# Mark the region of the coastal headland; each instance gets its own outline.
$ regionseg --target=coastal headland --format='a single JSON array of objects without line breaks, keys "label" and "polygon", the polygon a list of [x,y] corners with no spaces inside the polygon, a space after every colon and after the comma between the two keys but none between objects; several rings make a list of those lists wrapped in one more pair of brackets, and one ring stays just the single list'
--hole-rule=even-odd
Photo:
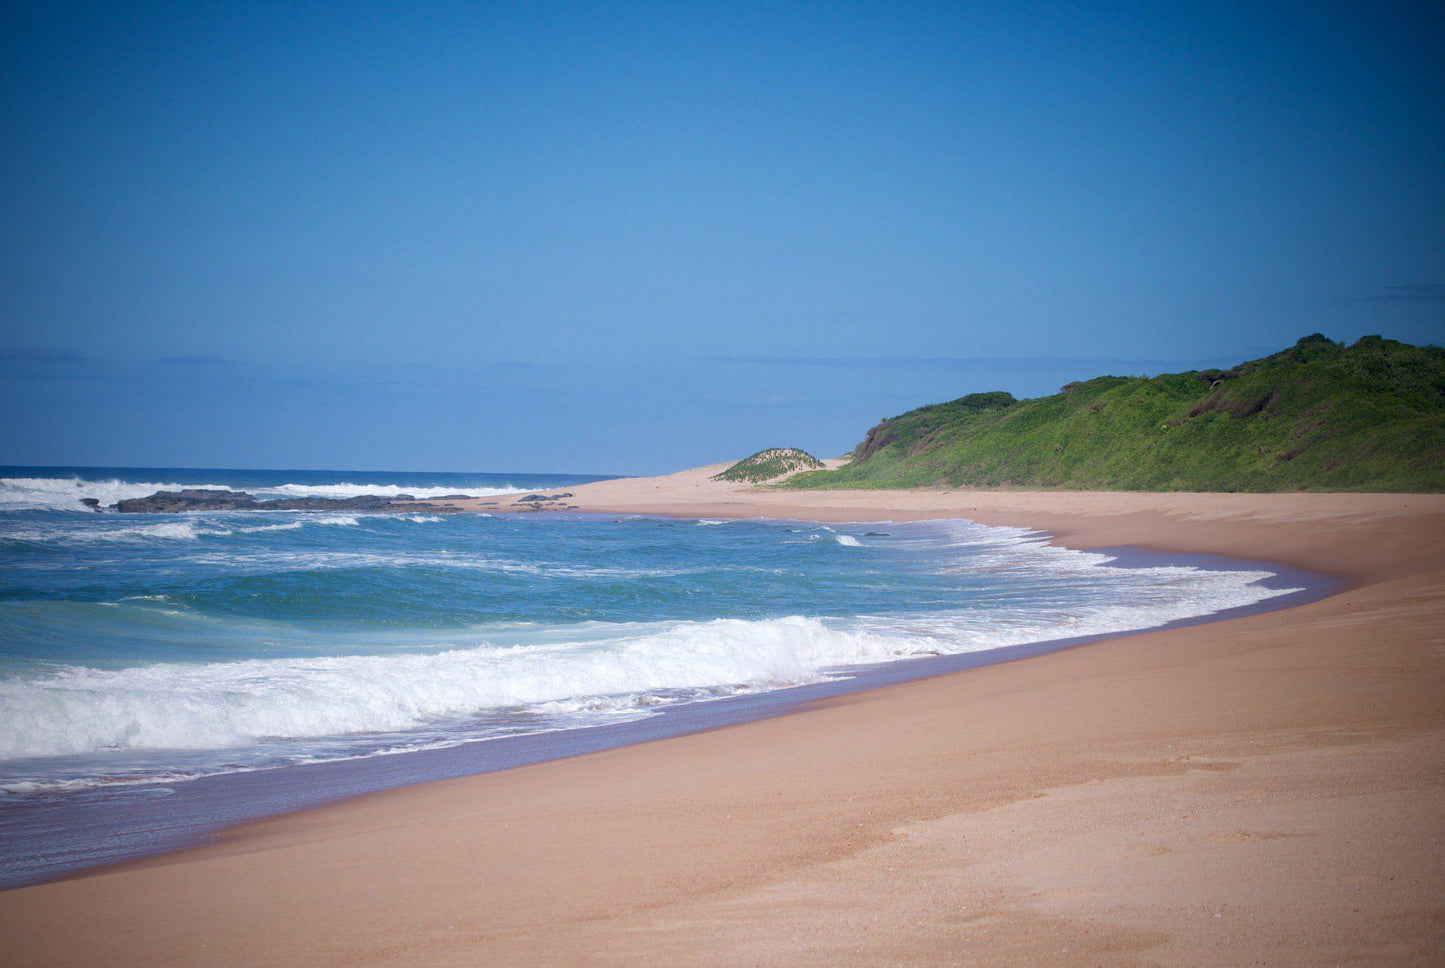
[{"label": "coastal headland", "polygon": [[673,475],[578,485],[556,500],[452,500],[460,509],[499,513],[539,506],[615,513],[869,521],[952,517],[1045,530],[1072,548],[1135,546],[1264,560],[1341,577],[1341,592],[1296,608],[1140,635],[823,701],[787,716],[496,773],[402,788],[234,829],[207,846],[0,894],[0,962],[7,964],[917,964],[1434,964],[1445,958],[1445,852],[1438,829],[1445,802],[1445,495],[784,490],[716,480],[723,465]]}]

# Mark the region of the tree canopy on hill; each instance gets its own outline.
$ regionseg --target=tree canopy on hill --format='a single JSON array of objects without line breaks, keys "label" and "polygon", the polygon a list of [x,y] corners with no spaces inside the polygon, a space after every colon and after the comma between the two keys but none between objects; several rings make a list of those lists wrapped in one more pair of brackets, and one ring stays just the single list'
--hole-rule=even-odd
[{"label": "tree canopy on hill", "polygon": [[1004,392],[972,394],[947,403],[926,406],[878,423],[854,450],[851,461],[837,470],[797,474],[785,486],[812,488],[938,486],[1150,490],[1261,491],[1324,490],[1445,491],[1445,350],[1368,336],[1348,347],[1315,333],[1283,351],[1224,370],[1202,370],[1147,378],[1105,376],[1066,385],[1059,394],[1021,401]]}]

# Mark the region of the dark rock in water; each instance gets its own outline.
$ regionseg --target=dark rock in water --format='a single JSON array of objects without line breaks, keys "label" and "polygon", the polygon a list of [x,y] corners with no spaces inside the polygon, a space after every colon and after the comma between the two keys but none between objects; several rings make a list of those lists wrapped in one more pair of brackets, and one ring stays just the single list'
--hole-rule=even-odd
[{"label": "dark rock in water", "polygon": [[94,509],[99,509],[100,503],[99,499],[91,497],[81,498],[79,502],[88,507]]},{"label": "dark rock in water", "polygon": [[277,511],[385,511],[410,510],[400,495],[396,498],[376,495],[364,495],[347,498],[304,497],[269,500],[259,500],[247,492],[217,489],[186,489],[179,491],[161,491],[147,497],[121,500],[113,507],[121,513],[172,513],[192,511],[266,510]]},{"label": "dark rock in water", "polygon": [[248,492],[215,489],[186,489],[179,491],[161,491],[147,497],[126,499],[117,502],[114,509],[123,513],[170,513],[197,510],[250,510],[259,506],[259,502]]},{"label": "dark rock in water", "polygon": [[519,499],[519,503],[524,502],[551,502],[573,497],[573,493],[568,492],[553,495],[541,494],[529,494]]}]

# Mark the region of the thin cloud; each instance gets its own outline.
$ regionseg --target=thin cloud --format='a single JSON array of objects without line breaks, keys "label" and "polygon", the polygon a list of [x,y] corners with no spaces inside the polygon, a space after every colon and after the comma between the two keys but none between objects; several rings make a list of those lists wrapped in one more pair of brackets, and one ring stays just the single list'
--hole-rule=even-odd
[{"label": "thin cloud", "polygon": [[1047,366],[1097,366],[1145,368],[1181,367],[1185,369],[1202,365],[1198,360],[1139,359],[1068,357],[854,357],[721,355],[706,357],[706,362],[736,365],[831,368],[915,368],[1002,367],[1031,368]]},{"label": "thin cloud", "polygon": [[0,363],[61,364],[76,364],[88,362],[87,358],[74,352],[42,348],[24,348],[22,349],[0,350]]},{"label": "thin cloud", "polygon": [[197,355],[182,355],[159,358],[156,362],[165,366],[210,367],[226,367],[235,365],[235,361],[221,356],[201,354]]},{"label": "thin cloud", "polygon": [[1364,298],[1370,301],[1404,303],[1436,303],[1445,302],[1445,283],[1401,285],[1379,287],[1372,293]]}]

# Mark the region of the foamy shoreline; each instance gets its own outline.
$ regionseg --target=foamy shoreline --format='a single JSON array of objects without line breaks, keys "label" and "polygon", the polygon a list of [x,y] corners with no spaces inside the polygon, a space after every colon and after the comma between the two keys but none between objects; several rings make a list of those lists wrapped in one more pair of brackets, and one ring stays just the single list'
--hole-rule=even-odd
[{"label": "foamy shoreline", "polygon": [[[1071,961],[1426,960],[1440,951],[1441,847],[1427,836],[1441,799],[1445,681],[1440,653],[1445,502],[1440,496],[781,492],[712,486],[693,472],[671,478],[604,482],[571,489],[584,510],[837,519],[948,516],[1048,530],[1070,547],[1137,546],[1235,556],[1345,575],[1349,591],[1294,609],[1118,638],[1077,649],[832,699],[791,715],[499,773],[404,788],[238,829],[211,847],[0,895],[0,918],[18,964],[99,958],[140,963],[301,960],[316,963],[665,960],[685,962]],[[386,891],[369,886],[385,869]]]},{"label": "foamy shoreline", "polygon": [[[215,772],[97,783],[70,781],[55,788],[101,794],[108,790],[132,791],[127,803],[103,799],[61,800],[44,805],[37,839],[30,819],[17,813],[6,819],[4,855],[25,861],[0,873],[0,889],[42,882],[102,866],[196,846],[225,828],[399,786],[484,773],[656,740],[797,711],[810,702],[1047,653],[1127,635],[1217,621],[1289,607],[1322,598],[1339,583],[1329,578],[1258,562],[1110,548],[1111,566],[1129,569],[1184,568],[1241,573],[1242,577],[1268,575],[1260,584],[1278,591],[1255,600],[1130,628],[1047,637],[933,655],[897,655],[886,661],[829,666],[822,680],[756,690],[728,690],[728,695],[659,706],[640,718],[540,729],[521,735],[433,740],[425,745],[358,755],[340,755],[287,765],[252,767],[240,765]],[[51,833],[71,827],[86,834],[74,842]],[[161,801],[146,795],[148,784],[165,787]],[[766,519],[771,524],[807,525],[808,521]]]}]

